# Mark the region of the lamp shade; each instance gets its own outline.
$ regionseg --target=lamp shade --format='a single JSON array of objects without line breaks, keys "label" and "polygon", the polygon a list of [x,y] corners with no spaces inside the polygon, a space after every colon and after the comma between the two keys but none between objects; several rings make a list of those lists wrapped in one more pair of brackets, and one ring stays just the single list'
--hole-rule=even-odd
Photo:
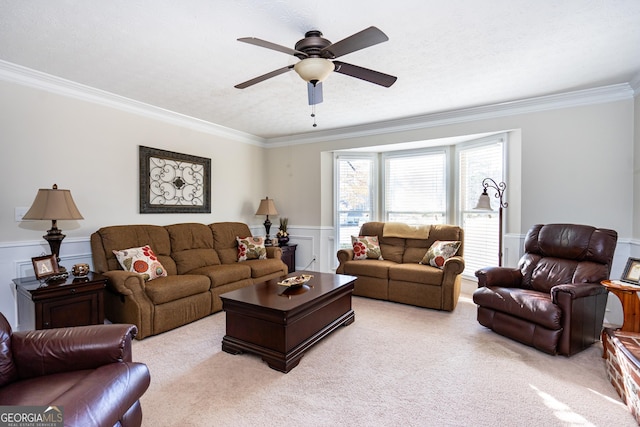
[{"label": "lamp shade", "polygon": [[261,200],[259,207],[256,213],[256,215],[278,215],[273,199],[269,199],[267,196],[266,198]]},{"label": "lamp shade", "polygon": [[324,81],[335,68],[334,64],[330,60],[322,58],[307,58],[298,62],[294,65],[294,69],[302,79],[308,82],[315,83]]},{"label": "lamp shade", "polygon": [[479,210],[492,210],[491,204],[490,202],[490,198],[485,189],[478,199],[478,203],[474,209]]},{"label": "lamp shade", "polygon": [[84,219],[77,207],[71,195],[70,190],[62,189],[58,189],[55,183],[52,189],[39,189],[31,207],[23,217],[26,220],[73,220]]}]

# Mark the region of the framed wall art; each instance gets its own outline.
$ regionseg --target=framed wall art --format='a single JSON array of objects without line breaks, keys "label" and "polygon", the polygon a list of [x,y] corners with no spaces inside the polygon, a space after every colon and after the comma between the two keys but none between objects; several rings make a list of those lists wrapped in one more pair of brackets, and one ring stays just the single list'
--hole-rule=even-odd
[{"label": "framed wall art", "polygon": [[211,213],[210,187],[211,177],[211,159],[152,148],[140,145],[139,150],[140,191],[140,213]]},{"label": "framed wall art", "polygon": [[621,280],[624,282],[631,283],[636,285],[640,284],[640,259],[634,258],[629,258],[625,267]]},{"label": "framed wall art", "polygon": [[37,280],[43,280],[54,276],[59,274],[59,269],[55,255],[47,255],[46,256],[32,257],[33,268]]}]

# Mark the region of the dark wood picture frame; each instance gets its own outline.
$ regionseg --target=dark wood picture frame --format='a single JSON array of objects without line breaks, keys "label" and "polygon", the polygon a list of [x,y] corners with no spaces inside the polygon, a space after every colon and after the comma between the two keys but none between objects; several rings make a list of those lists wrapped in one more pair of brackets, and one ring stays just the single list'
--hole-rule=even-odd
[{"label": "dark wood picture frame", "polygon": [[59,269],[56,257],[55,255],[47,255],[45,256],[33,257],[32,260],[33,267],[36,279],[43,280],[48,278],[59,274]]},{"label": "dark wood picture frame", "polygon": [[147,147],[139,146],[140,213],[211,213],[211,159]]},{"label": "dark wood picture frame", "polygon": [[640,259],[634,258],[628,258],[628,260],[623,273],[621,280],[624,282],[633,284],[637,285],[640,284]]}]

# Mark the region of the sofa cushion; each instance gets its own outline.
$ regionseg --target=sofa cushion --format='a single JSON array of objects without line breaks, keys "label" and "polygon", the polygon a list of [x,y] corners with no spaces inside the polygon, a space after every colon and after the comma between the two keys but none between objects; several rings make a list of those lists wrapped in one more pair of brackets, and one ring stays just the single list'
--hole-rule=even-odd
[{"label": "sofa cushion", "polygon": [[160,262],[152,249],[148,244],[144,246],[120,250],[112,250],[118,260],[123,270],[136,273],[142,276],[145,281],[150,281],[159,277],[163,277],[167,276],[167,272]]},{"label": "sofa cushion", "polygon": [[420,262],[431,245],[430,241],[426,239],[405,239],[405,245],[404,252],[402,256],[402,263],[412,263],[417,264]]},{"label": "sofa cushion", "polygon": [[175,261],[178,273],[179,274],[186,274],[198,268],[221,264],[220,260],[216,251],[212,249],[192,249],[173,253],[173,257]]},{"label": "sofa cushion", "polygon": [[382,222],[369,222],[362,225],[358,235],[365,236],[377,236],[383,259],[399,263],[403,262],[403,255],[405,247],[405,239],[393,237],[383,237],[384,223]]},{"label": "sofa cushion", "polygon": [[208,276],[192,274],[186,275],[174,275],[156,279],[147,283],[145,291],[150,300],[156,305],[165,303],[209,291],[211,284]]},{"label": "sofa cushion", "polygon": [[275,273],[285,274],[285,270],[286,264],[283,263],[281,259],[267,259],[263,260],[249,260],[244,263],[251,267],[251,274],[252,278],[258,278],[274,274]]},{"label": "sofa cushion", "polygon": [[236,237],[238,248],[238,261],[240,262],[248,260],[257,259],[266,259],[267,255],[265,245],[265,241],[264,237],[257,237],[250,236],[246,237]]},{"label": "sofa cushion", "polygon": [[212,288],[252,278],[251,277],[251,268],[247,263],[249,262],[241,263],[236,263],[232,264],[224,264],[202,267],[191,271],[190,274],[199,274],[204,275],[209,278]]},{"label": "sofa cushion", "polygon": [[443,273],[441,269],[430,266],[411,263],[413,264],[406,263],[408,264],[398,264],[389,268],[389,279],[397,281],[411,282],[430,285],[442,285]]},{"label": "sofa cushion", "polygon": [[237,222],[219,222],[208,225],[213,232],[214,246],[222,264],[238,263],[237,244],[236,236],[252,236],[249,228],[245,223]]},{"label": "sofa cushion", "polygon": [[344,274],[358,276],[366,276],[387,279],[389,278],[389,268],[399,264],[386,260],[378,260],[366,259],[368,260],[352,261],[346,262],[344,266]]},{"label": "sofa cushion", "polygon": [[182,223],[180,224],[174,224],[166,227],[170,237],[171,244],[172,258],[175,260],[178,274],[185,274],[194,269],[207,266],[220,264],[220,260],[217,253],[213,248],[213,234],[211,229],[207,225],[196,223]]},{"label": "sofa cushion", "polygon": [[112,250],[119,250],[147,245],[153,248],[154,252],[169,275],[177,274],[175,263],[171,257],[171,244],[168,232],[165,227],[153,225],[120,225],[100,228],[96,233],[100,237],[95,241],[100,243],[97,248],[91,248],[106,256],[107,266],[106,271],[122,269],[119,263]]},{"label": "sofa cushion", "polygon": [[434,267],[442,268],[446,260],[456,254],[458,249],[461,245],[461,241],[440,241],[438,240],[433,243],[424,256],[419,264],[430,265]]},{"label": "sofa cushion", "polygon": [[374,259],[383,260],[379,243],[377,236],[351,236],[352,244],[354,251],[354,260]]},{"label": "sofa cushion", "polygon": [[557,305],[553,303],[550,294],[527,289],[494,287],[481,287],[475,290],[473,296],[473,301],[480,306],[484,308],[493,310],[511,315],[545,327],[552,330],[558,330],[562,329],[562,311]]}]

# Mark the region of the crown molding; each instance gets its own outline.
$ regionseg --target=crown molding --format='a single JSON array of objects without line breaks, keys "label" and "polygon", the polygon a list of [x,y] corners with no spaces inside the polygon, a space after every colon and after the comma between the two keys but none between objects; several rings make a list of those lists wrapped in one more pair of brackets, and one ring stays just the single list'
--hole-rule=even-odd
[{"label": "crown molding", "polygon": [[634,91],[628,82],[614,85],[519,100],[495,104],[417,116],[395,120],[317,132],[306,134],[276,138],[271,138],[267,140],[269,147],[283,146],[287,145],[323,142],[332,140],[354,138],[416,130],[434,127],[495,118],[581,106],[632,99],[634,95]]},{"label": "crown molding", "polygon": [[450,111],[336,129],[267,139],[137,101],[8,62],[0,60],[0,80],[35,88],[77,99],[110,107],[201,132],[263,147],[275,147],[331,141],[416,130],[440,126],[558,109],[630,99],[640,93],[640,74],[633,78],[631,82],[558,94]]},{"label": "crown molding", "polygon": [[18,84],[85,101],[109,107],[205,133],[246,143],[263,146],[266,139],[242,132],[199,119],[184,115],[168,110],[68,80],[5,61],[0,60],[0,80]]}]

